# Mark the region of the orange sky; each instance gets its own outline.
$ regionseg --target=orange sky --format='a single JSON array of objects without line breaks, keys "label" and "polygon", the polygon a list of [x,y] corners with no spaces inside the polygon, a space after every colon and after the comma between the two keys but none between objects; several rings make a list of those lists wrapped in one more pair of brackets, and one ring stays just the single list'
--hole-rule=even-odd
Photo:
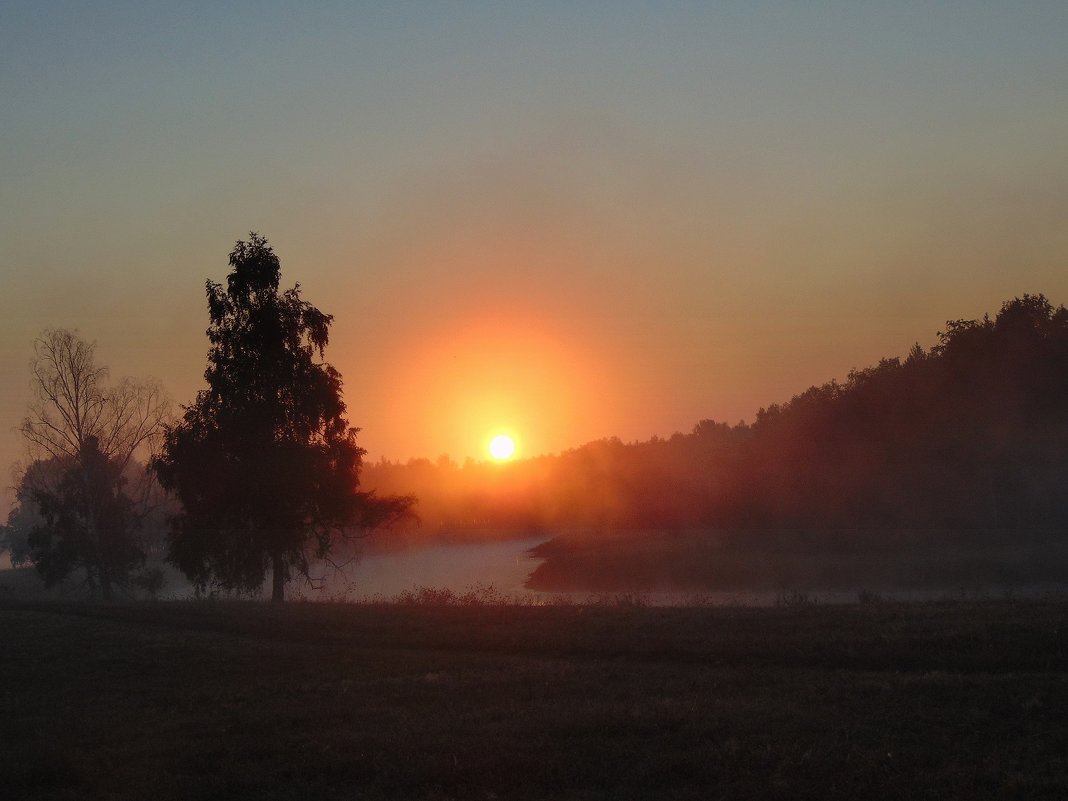
[{"label": "orange sky", "polygon": [[926,9],[912,4],[767,3],[648,7],[625,3],[486,7],[479,3],[395,7],[244,5],[150,8],[109,2],[40,12],[37,4],[15,0],[0,15],[0,278],[0,466],[12,465],[22,452],[14,427],[26,409],[31,342],[46,327],[78,328],[116,375],[157,376],[178,402],[189,402],[202,383],[207,348],[204,280],[225,280],[229,248],[252,228],[267,236],[281,258],[284,284],[301,281],[306,299],[336,316],[328,357],[343,374],[350,415],[371,458],[483,457],[486,438],[499,428],[514,429],[522,456],[553,452],[609,435],[631,440],[689,430],[699,419],[751,420],[756,409],[920,343],[929,346],[946,318],[977,318],[1016,294],[1044,292],[1056,303],[1068,302],[1068,4],[983,2]]}]

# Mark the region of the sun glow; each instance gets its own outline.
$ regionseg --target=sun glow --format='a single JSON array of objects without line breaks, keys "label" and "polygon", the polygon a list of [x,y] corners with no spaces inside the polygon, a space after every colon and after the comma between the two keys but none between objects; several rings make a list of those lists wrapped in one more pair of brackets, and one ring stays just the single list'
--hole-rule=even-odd
[{"label": "sun glow", "polygon": [[499,461],[507,460],[513,456],[515,452],[515,442],[511,437],[505,434],[500,434],[493,437],[488,446],[489,453],[495,459]]},{"label": "sun glow", "polygon": [[[480,306],[459,310],[457,319],[444,322],[433,320],[396,334],[396,341],[404,345],[384,368],[383,386],[389,386],[394,406],[382,417],[381,440],[393,439],[391,458],[425,457],[429,454],[448,455],[460,464],[468,457],[500,465],[541,454],[560,451],[618,429],[608,429],[603,386],[615,383],[614,355],[589,348],[585,332],[558,327],[557,322],[510,307],[506,317],[491,310],[508,306],[495,297],[477,297]],[[514,447],[512,456],[500,459],[488,447],[497,434],[511,437]],[[606,407],[616,412],[614,403]]]}]

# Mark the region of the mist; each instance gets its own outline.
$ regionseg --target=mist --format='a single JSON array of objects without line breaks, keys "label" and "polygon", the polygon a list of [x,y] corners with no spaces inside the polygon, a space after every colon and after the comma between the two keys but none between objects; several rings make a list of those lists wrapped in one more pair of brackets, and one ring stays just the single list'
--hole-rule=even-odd
[{"label": "mist", "polygon": [[540,536],[548,540],[533,549],[545,561],[536,568],[526,586],[542,591],[757,592],[781,591],[978,592],[1062,587],[1068,583],[1068,551],[1062,534],[1068,515],[1063,488],[1068,477],[1064,398],[1068,396],[1068,310],[1037,294],[1007,300],[993,318],[948,321],[930,350],[915,344],[906,357],[885,357],[877,365],[851,371],[846,382],[831,381],[759,410],[753,423],[698,422],[689,433],[628,443],[616,438],[600,440],[556,454],[504,463],[417,459],[401,464],[381,460],[364,468],[368,487],[417,495],[420,523],[384,536],[382,548]]}]

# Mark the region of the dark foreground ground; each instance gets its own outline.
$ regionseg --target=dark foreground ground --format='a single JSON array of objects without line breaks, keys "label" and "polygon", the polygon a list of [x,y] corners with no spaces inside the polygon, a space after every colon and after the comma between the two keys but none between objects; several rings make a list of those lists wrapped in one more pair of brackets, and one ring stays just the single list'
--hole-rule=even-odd
[{"label": "dark foreground ground", "polygon": [[694,609],[583,607],[261,605],[207,602],[104,606],[0,603],[0,796],[16,799],[552,799],[805,798],[838,799],[1063,799],[1068,797],[1068,603],[1061,601],[998,602],[761,609]]}]

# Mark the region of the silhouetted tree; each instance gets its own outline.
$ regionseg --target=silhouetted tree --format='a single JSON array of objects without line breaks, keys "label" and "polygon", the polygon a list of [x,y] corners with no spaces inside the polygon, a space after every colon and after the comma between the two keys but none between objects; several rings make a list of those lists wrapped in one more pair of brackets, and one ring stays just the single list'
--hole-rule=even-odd
[{"label": "silhouetted tree", "polygon": [[43,520],[31,530],[27,541],[30,559],[49,587],[65,579],[79,567],[85,570],[88,584],[93,594],[99,593],[104,600],[111,600],[114,588],[128,586],[136,569],[144,565],[145,555],[137,536],[138,522],[133,500],[123,492],[124,480],[117,460],[108,458],[100,449],[96,437],[88,436],[77,459],[68,462],[60,472],[60,479],[55,486],[40,485],[29,488],[27,494]]},{"label": "silhouetted tree", "polygon": [[149,445],[161,432],[169,404],[159,385],[153,382],[137,383],[125,378],[112,387],[107,382],[107,369],[95,362],[95,345],[66,330],[47,330],[36,339],[31,367],[34,396],[20,429],[29,446],[32,461],[21,474],[16,492],[18,504],[9,517],[10,536],[20,549],[12,552],[13,560],[25,558],[33,563],[49,587],[83,568],[91,591],[110,600],[114,588],[129,586],[133,572],[145,559],[137,534],[149,484],[131,488],[124,475],[136,451]]},{"label": "silhouetted tree", "polygon": [[362,535],[407,513],[413,499],[405,497],[381,498],[358,489],[363,449],[356,444],[357,429],[347,424],[340,373],[322,360],[332,318],[301,298],[299,285],[279,293],[280,261],[264,238],[252,232],[248,241],[238,241],[230,254],[227,287],[208,280],[209,340],[207,383],[180,423],[167,430],[161,455],[153,464],[163,486],[175,492],[184,509],[173,521],[168,557],[203,591],[210,582],[224,588],[252,592],[262,587],[268,570],[272,573],[272,599],[280,602],[294,570],[307,577],[310,560],[328,557],[339,538]]},{"label": "silhouetted tree", "polygon": [[121,473],[129,463],[135,452],[158,436],[169,412],[169,402],[159,384],[153,381],[135,382],[125,377],[112,387],[107,384],[108,370],[95,361],[95,344],[84,341],[74,333],[63,329],[44,331],[35,341],[31,369],[34,396],[20,430],[31,447],[31,456],[36,459],[59,458],[77,459],[90,438],[96,438],[98,450],[108,459],[117,462]]},{"label": "silhouetted tree", "polygon": [[17,502],[9,511],[6,525],[0,528],[0,554],[7,552],[12,566],[19,567],[29,562],[29,555],[28,536],[33,527],[39,524],[40,519],[30,521],[29,516],[37,511],[30,506]]}]

